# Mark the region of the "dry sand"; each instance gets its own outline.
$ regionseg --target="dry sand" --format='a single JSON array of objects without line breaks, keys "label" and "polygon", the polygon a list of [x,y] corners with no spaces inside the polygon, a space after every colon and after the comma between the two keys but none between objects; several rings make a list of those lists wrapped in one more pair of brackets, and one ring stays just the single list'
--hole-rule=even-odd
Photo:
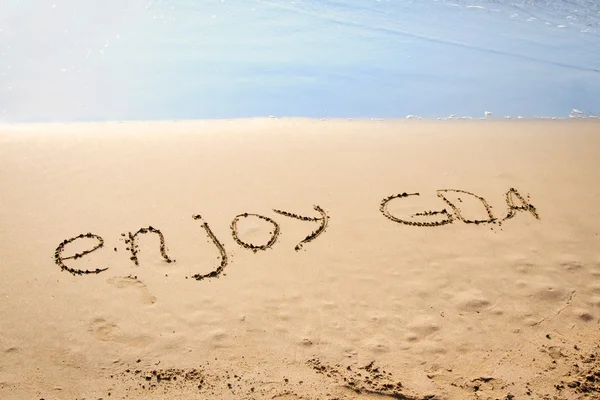
[{"label": "dry sand", "polygon": [[[0,399],[563,399],[600,398],[600,236],[600,123],[593,121],[334,121],[256,119],[235,121],[21,125],[0,126]],[[158,231],[166,243],[161,256]]]}]

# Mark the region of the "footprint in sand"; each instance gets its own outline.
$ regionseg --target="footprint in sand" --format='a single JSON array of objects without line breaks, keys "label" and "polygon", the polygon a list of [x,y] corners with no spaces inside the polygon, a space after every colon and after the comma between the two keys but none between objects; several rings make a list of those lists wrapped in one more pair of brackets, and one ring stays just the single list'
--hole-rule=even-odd
[{"label": "footprint in sand", "polygon": [[119,334],[119,329],[117,325],[109,322],[101,318],[93,320],[89,326],[88,331],[96,338],[101,341],[111,341]]},{"label": "footprint in sand", "polygon": [[153,305],[156,301],[156,297],[151,294],[148,289],[146,285],[141,281],[133,277],[127,276],[129,277],[115,277],[107,279],[107,283],[111,284],[120,289],[132,288],[139,291],[141,295],[141,299],[143,304],[148,305]]},{"label": "footprint in sand", "polygon": [[141,335],[136,336],[123,333],[119,327],[115,324],[102,318],[95,318],[89,325],[88,330],[98,341],[112,342],[126,344],[130,346],[143,347],[152,342],[152,337]]}]

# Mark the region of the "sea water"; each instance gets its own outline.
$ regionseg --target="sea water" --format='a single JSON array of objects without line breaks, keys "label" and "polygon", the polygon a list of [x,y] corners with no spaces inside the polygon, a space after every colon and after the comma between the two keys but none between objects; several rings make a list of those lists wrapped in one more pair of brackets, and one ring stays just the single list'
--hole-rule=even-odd
[{"label": "sea water", "polygon": [[600,2],[591,0],[411,0],[143,0],[90,2],[75,0],[3,0],[0,4],[0,122],[39,121],[168,120],[176,119],[303,116],[316,118],[469,117],[580,117],[600,114]]}]

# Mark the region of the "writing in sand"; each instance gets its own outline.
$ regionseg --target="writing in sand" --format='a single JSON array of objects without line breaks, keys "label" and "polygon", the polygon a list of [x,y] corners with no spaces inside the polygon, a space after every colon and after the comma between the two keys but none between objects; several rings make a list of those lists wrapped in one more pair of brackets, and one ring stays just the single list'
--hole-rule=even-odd
[{"label": "writing in sand", "polygon": [[[525,212],[540,220],[537,210],[530,202],[529,198],[524,197],[516,189],[512,188],[506,192],[507,213],[504,217],[498,218],[493,215],[491,207],[484,198],[468,191],[456,189],[445,189],[437,190],[437,196],[449,207],[436,211],[424,211],[408,216],[396,216],[387,208],[392,201],[413,196],[419,196],[419,193],[401,193],[388,196],[380,202],[380,211],[388,219],[394,222],[411,226],[424,227],[437,227],[453,223],[457,220],[468,224],[500,224],[512,218],[519,212]],[[244,213],[234,217],[230,226],[232,236],[237,245],[255,252],[262,251],[272,248],[277,241],[280,231],[280,226],[275,220],[267,216],[249,213]],[[93,274],[98,274],[108,269],[108,267],[83,270],[65,265],[66,260],[77,260],[104,247],[104,239],[99,235],[92,233],[85,233],[62,241],[55,250],[54,258],[56,263],[61,269],[74,275]],[[319,214],[313,217],[304,216],[290,212],[274,209],[273,212],[279,215],[311,223],[317,223],[317,227],[294,247],[296,251],[301,250],[304,245],[320,237],[325,231],[328,225],[330,218],[327,212],[316,204],[313,209]],[[241,239],[238,230],[238,224],[242,219],[257,218],[273,226],[267,243],[259,244],[249,243]],[[140,234],[154,234],[158,236],[160,243],[159,252],[166,263],[175,262],[167,253],[164,235],[160,230],[152,226],[140,229],[135,232],[121,233],[127,245],[126,250],[130,252],[130,260],[136,265],[140,265],[137,255],[139,251],[137,240]],[[198,280],[219,277],[228,263],[228,257],[224,245],[215,235],[206,221],[199,215],[194,215],[192,219],[200,221],[202,229],[218,250],[220,263],[212,272],[205,274],[196,274],[191,277]],[[469,196],[482,204],[487,215],[486,219],[471,220],[464,217],[459,206],[448,198],[450,193]],[[92,239],[97,243],[92,247],[69,256],[62,255],[68,246],[76,241]],[[415,217],[432,217],[436,220],[425,222],[420,222],[408,220]],[[463,201],[458,197],[458,203]]]}]

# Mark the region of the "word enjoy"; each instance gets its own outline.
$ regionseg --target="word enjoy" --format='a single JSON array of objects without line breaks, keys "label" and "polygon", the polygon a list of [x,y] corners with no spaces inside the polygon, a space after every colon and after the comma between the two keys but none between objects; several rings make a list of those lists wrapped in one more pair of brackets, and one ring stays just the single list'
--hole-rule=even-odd
[{"label": "word enjoy", "polygon": [[[255,252],[271,248],[277,240],[280,232],[280,225],[269,217],[256,214],[245,213],[236,216],[231,223],[230,227],[233,238],[240,246]],[[84,270],[68,267],[64,262],[71,259],[75,260],[104,247],[104,241],[101,236],[91,233],[87,233],[62,241],[56,249],[54,256],[55,262],[62,270],[67,271],[74,275],[91,274],[97,274],[107,270],[109,268],[97,268],[93,270]],[[259,245],[245,242],[239,237],[238,222],[243,218],[251,218],[251,216],[268,222],[273,225],[271,236],[267,243]],[[121,234],[125,239],[125,243],[129,246],[125,249],[131,252],[130,260],[139,267],[138,253],[139,249],[137,241],[139,235],[152,233],[158,236],[160,243],[159,248],[162,258],[168,263],[175,262],[167,253],[165,238],[163,234],[159,229],[150,226],[146,228],[140,228],[136,233],[130,232]],[[307,217],[285,211],[274,209],[275,213],[291,218],[309,222],[316,222],[320,225],[295,246],[296,251],[302,250],[304,244],[311,242],[324,232],[328,225],[329,215],[318,205],[313,208],[321,215],[317,217]],[[215,278],[219,276],[228,263],[228,257],[223,244],[217,238],[206,221],[199,215],[194,215],[192,219],[201,221],[201,226],[208,237],[217,248],[219,252],[220,265],[213,271],[207,274],[196,274],[191,277],[197,280],[202,280],[206,278]],[[91,248],[67,257],[62,256],[66,246],[80,239],[97,239],[97,244]]]},{"label": "word enjoy", "polygon": [[[419,196],[419,193],[407,193],[395,194],[383,199],[380,205],[380,212],[391,221],[411,226],[428,227],[435,227],[450,224],[457,220],[470,224],[499,224],[514,217],[520,211],[528,212],[539,220],[540,218],[535,207],[515,189],[511,188],[506,194],[506,201],[508,208],[507,214],[501,220],[493,215],[492,208],[484,198],[467,191],[455,189],[443,189],[437,191],[437,195],[451,210],[443,209],[439,211],[425,211],[411,215],[407,218],[440,216],[444,219],[430,222],[413,221],[393,215],[388,208],[389,203],[396,199],[406,198],[410,196]],[[230,226],[233,239],[238,245],[254,252],[266,250],[273,247],[280,235],[280,226],[276,221],[269,217],[257,214],[245,213],[235,216]],[[99,249],[104,247],[104,240],[101,236],[91,233],[87,233],[62,241],[56,249],[54,256],[55,262],[61,269],[74,275],[97,274],[107,270],[108,268],[97,268],[93,270],[84,270],[70,267],[65,264],[66,260],[76,260]],[[238,223],[245,218],[255,218],[265,221],[273,227],[269,241],[263,244],[254,244],[243,241],[239,236]],[[137,255],[139,251],[137,241],[139,234],[156,234],[159,239],[159,250],[162,257],[166,262],[171,263],[175,261],[168,255],[164,235],[159,229],[149,226],[135,232],[121,233],[128,247],[125,249],[131,253],[130,260],[139,267],[139,261]],[[316,217],[308,217],[276,209],[272,210],[277,214],[302,221],[318,223],[318,227],[295,246],[296,251],[302,250],[303,246],[319,237],[326,230],[330,217],[320,206],[314,205],[313,209],[320,214]],[[196,274],[191,277],[197,280],[219,277],[228,263],[228,257],[224,246],[217,238],[205,220],[199,215],[194,215],[192,218],[201,222],[201,227],[218,250],[220,263],[214,271],[206,274]],[[473,197],[483,205],[488,218],[475,220],[466,219],[458,205],[448,199],[447,193],[467,195]],[[80,239],[95,239],[98,243],[93,247],[70,256],[63,256],[66,246]],[[458,197],[459,202],[463,201]]]}]

